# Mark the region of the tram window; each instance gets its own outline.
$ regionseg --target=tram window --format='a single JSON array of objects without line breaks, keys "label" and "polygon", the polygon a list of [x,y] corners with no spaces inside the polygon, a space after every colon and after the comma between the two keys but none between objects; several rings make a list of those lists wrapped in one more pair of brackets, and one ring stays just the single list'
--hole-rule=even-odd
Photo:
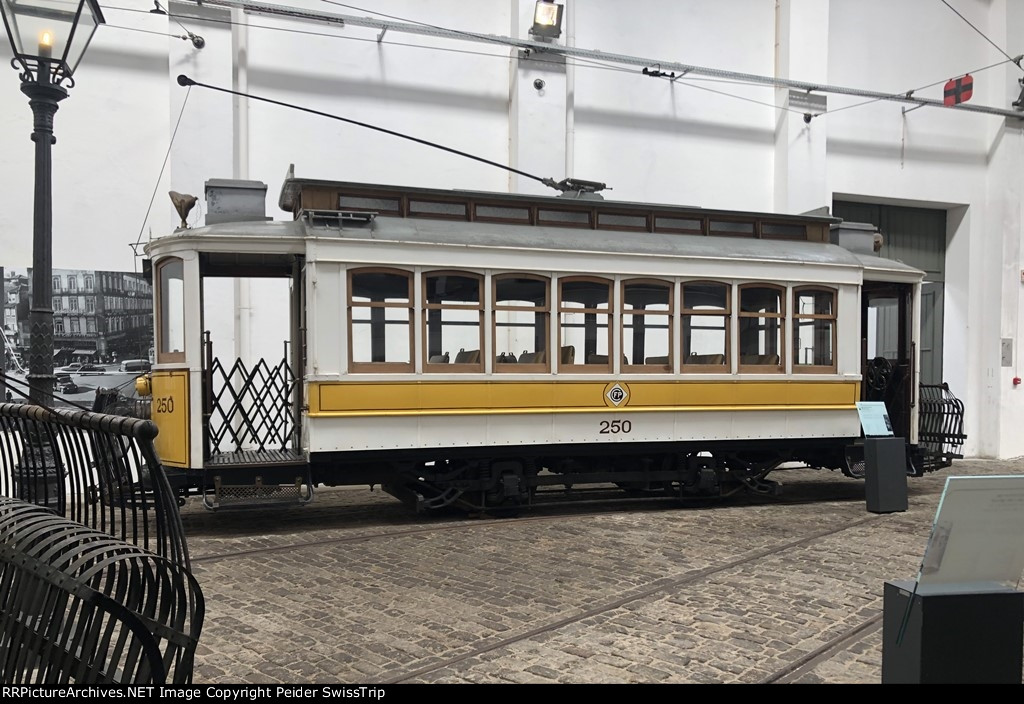
[{"label": "tram window", "polygon": [[611,342],[610,325],[611,282],[603,279],[568,278],[559,281],[559,319],[561,342],[560,367],[578,371],[606,371],[611,369],[609,358]]},{"label": "tram window", "polygon": [[816,288],[801,288],[794,290],[793,322],[794,326],[794,371],[809,371],[813,368],[835,369],[836,321],[836,294],[835,290]]},{"label": "tram window", "polygon": [[483,367],[481,352],[482,344],[482,277],[476,274],[452,272],[437,272],[424,275],[424,318],[426,330],[426,369],[433,371],[482,371]]},{"label": "tram window", "polygon": [[352,368],[357,371],[409,371],[412,366],[411,300],[411,274],[402,270],[352,270],[349,275],[350,357]]},{"label": "tram window", "polygon": [[739,342],[740,368],[750,371],[782,371],[783,367],[782,345],[784,338],[784,290],[780,287],[758,284],[747,284],[740,287],[739,326]]},{"label": "tram window", "polygon": [[682,362],[687,371],[722,371],[729,366],[730,314],[730,285],[716,282],[699,281],[683,283],[682,288]]},{"label": "tram window", "polygon": [[185,320],[184,285],[184,271],[183,260],[179,258],[169,258],[162,261],[157,268],[159,306],[158,307],[158,339],[157,352],[158,362],[185,362],[184,348],[185,340],[184,324]]},{"label": "tram window", "polygon": [[494,348],[496,356],[495,372],[519,371],[541,371],[549,368],[548,361],[549,280],[519,273],[494,277]]},{"label": "tram window", "polygon": [[631,371],[670,371],[672,351],[672,285],[666,282],[638,280],[623,282],[622,341],[623,363],[630,366]]}]

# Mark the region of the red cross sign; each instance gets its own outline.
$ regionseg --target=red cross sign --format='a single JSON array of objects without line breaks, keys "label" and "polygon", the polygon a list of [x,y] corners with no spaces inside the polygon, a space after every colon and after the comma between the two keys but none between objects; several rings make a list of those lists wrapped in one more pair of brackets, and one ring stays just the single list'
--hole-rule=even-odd
[{"label": "red cross sign", "polygon": [[944,105],[951,106],[965,102],[971,98],[973,93],[973,78],[968,74],[960,78],[950,80],[945,84],[944,91]]}]

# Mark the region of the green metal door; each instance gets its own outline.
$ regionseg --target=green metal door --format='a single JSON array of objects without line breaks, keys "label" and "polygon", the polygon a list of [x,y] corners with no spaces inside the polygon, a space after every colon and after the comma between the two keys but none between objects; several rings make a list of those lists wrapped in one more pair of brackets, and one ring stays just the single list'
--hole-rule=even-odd
[{"label": "green metal door", "polygon": [[[833,205],[834,215],[848,221],[870,223],[878,227],[884,239],[879,256],[897,260],[926,272],[921,298],[920,359],[920,382],[926,384],[939,384],[942,380],[943,299],[946,242],[946,210],[861,203],[836,200]],[[885,326],[895,324],[894,317],[879,315],[878,322],[877,339],[881,342],[894,337],[894,331],[887,330]]]}]

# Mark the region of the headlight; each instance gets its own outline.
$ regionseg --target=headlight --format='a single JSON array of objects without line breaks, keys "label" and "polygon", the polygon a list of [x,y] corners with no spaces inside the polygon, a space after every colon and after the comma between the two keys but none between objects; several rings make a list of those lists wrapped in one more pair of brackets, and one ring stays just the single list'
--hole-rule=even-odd
[{"label": "headlight", "polygon": [[135,389],[138,395],[144,397],[150,396],[152,392],[150,375],[146,374],[136,378],[135,383]]}]

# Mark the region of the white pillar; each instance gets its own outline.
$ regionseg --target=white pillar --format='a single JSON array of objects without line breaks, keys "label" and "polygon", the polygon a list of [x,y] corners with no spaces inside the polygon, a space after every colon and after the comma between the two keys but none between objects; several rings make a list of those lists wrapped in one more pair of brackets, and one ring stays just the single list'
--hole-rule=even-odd
[{"label": "white pillar", "polygon": [[[247,363],[251,363],[252,336],[252,313],[250,283],[248,279],[235,278],[234,283],[234,347],[235,357],[243,359]],[[233,141],[232,176],[236,179],[249,179],[249,104],[247,98],[232,96]],[[248,31],[246,13],[234,8],[231,12],[232,22],[232,89],[241,92],[248,92]]]},{"label": "white pillar", "polygon": [[[559,180],[567,176],[567,147],[573,128],[569,109],[571,87],[567,84],[565,58],[542,52],[522,52],[513,49],[510,72],[509,101],[509,165],[540,177],[549,177]],[[510,35],[519,38],[534,38],[528,33],[532,22],[535,4],[532,0],[513,0]],[[554,195],[554,191],[535,180],[510,173],[508,189],[512,192]],[[563,24],[563,36],[552,40],[552,44],[562,44],[566,37]],[[566,3],[566,15],[574,10]],[[571,159],[571,147],[568,152]]]},{"label": "white pillar", "polygon": [[[986,374],[983,403],[998,419],[997,433],[991,443],[991,451],[984,454],[1003,458],[1024,456],[1024,384],[1015,386],[1012,379],[1024,376],[1024,357],[1021,353],[1021,334],[1024,329],[1024,193],[1024,181],[1020,175],[1024,165],[1024,120],[1005,118],[999,126],[990,155],[987,188],[987,209],[993,216],[985,230],[992,240],[986,260],[989,264],[983,283],[991,281],[991,292],[995,305],[984,312],[989,318],[998,315],[985,339],[985,359],[992,373]],[[1019,2],[1004,1],[993,4],[990,26],[1004,29],[1005,35],[992,38],[1002,46],[1012,46],[1024,30],[1024,9]],[[1004,92],[993,97],[1007,106],[1019,97],[1022,72],[1016,65],[1008,63],[1001,68]]]},{"label": "white pillar", "polygon": [[[826,139],[827,119],[813,117],[808,124],[803,114],[823,112],[826,106],[826,97],[822,94],[780,89],[776,92],[776,104],[785,109],[779,111],[775,133],[775,181],[774,206],[777,212],[801,213],[832,205],[826,175]],[[778,0],[776,8],[776,77],[827,84],[829,1],[825,0]]]}]

